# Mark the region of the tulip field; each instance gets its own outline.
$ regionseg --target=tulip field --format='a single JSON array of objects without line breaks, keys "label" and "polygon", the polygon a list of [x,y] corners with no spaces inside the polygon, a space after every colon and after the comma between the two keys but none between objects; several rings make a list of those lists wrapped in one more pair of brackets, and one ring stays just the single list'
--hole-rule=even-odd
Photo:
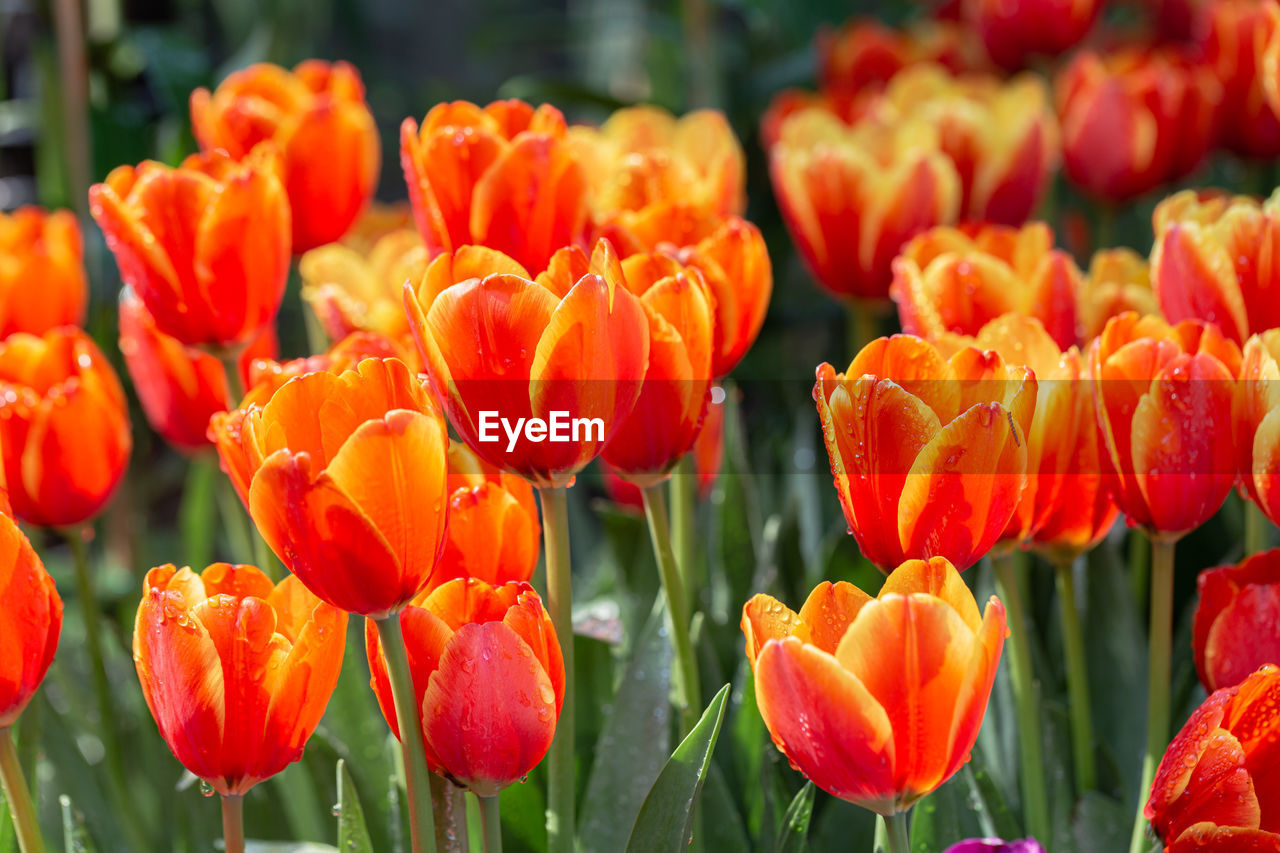
[{"label": "tulip field", "polygon": [[14,0],[0,9],[0,852],[245,853],[837,853],[1280,853],[1280,444],[1280,0],[953,0],[907,4],[769,0],[495,0],[485,3]]}]

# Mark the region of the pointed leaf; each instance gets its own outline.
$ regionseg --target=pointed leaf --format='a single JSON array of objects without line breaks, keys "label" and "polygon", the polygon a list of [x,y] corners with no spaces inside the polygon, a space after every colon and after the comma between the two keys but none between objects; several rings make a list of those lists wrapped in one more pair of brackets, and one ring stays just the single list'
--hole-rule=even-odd
[{"label": "pointed leaf", "polygon": [[798,792],[785,812],[781,829],[775,843],[775,853],[800,853],[807,849],[807,837],[813,810],[816,788],[810,780]]},{"label": "pointed leaf", "polygon": [[339,759],[336,764],[337,791],[338,849],[353,853],[372,853],[373,849],[361,806],[351,777],[347,770],[345,760]]}]

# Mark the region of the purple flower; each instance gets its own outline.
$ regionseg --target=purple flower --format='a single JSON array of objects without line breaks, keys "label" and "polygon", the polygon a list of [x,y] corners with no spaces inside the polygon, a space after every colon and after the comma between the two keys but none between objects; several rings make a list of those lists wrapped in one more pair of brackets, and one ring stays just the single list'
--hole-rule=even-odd
[{"label": "purple flower", "polygon": [[1033,838],[1011,841],[1006,841],[996,838],[982,838],[962,841],[948,848],[944,853],[1044,853],[1044,848]]}]

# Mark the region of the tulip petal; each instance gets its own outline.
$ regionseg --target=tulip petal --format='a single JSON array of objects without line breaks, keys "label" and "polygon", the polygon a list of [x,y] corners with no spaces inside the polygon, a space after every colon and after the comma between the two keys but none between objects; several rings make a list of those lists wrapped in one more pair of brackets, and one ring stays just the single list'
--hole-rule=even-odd
[{"label": "tulip petal", "polygon": [[744,606],[740,625],[746,639],[746,655],[749,663],[754,666],[759,652],[769,640],[780,640],[794,636],[807,643],[810,639],[810,626],[796,613],[772,596],[758,592]]},{"label": "tulip petal", "polygon": [[[874,599],[859,588],[849,583],[841,581],[836,583],[822,582],[812,591],[801,609],[799,617],[808,629],[808,637],[800,637],[828,654],[834,654],[850,625],[864,606]],[[765,639],[783,637],[774,635]]]},{"label": "tulip petal", "polygon": [[936,597],[950,604],[960,617],[975,633],[979,631],[982,621],[974,596],[955,567],[942,557],[934,557],[928,560],[908,560],[890,573],[879,593],[879,598],[889,594],[906,595],[921,593]]}]

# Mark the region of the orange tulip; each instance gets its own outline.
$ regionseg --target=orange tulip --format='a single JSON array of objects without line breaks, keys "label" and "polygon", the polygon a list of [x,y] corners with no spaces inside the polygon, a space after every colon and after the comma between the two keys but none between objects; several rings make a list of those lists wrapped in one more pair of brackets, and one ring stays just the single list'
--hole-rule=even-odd
[{"label": "orange tulip", "polygon": [[679,200],[720,215],[741,214],[745,206],[745,156],[738,141],[722,112],[701,109],[677,118],[657,106],[638,106],[616,110],[599,129],[579,125],[568,129],[565,142],[572,156],[583,168],[589,189],[589,203],[598,217],[626,210],[637,210],[654,203]]},{"label": "orange tulip", "polygon": [[1273,114],[1280,116],[1280,6],[1269,2],[1264,10],[1267,19],[1263,28],[1266,36],[1260,37],[1260,52],[1257,58],[1263,90]]},{"label": "orange tulip", "polygon": [[282,156],[282,178],[292,211],[292,250],[298,253],[341,238],[371,199],[378,181],[381,154],[377,128],[364,98],[364,86],[356,69],[348,63],[305,60],[291,72],[271,63],[257,63],[226,77],[213,93],[198,87],[189,98],[193,131],[205,153],[222,149],[238,160],[245,157],[259,142],[272,141]]},{"label": "orange tulip", "polygon": [[1010,364],[1022,364],[1032,369],[1037,379],[1037,402],[1027,440],[1027,487],[1002,539],[1012,544],[1027,544],[1058,565],[1067,564],[1097,545],[1113,525],[1119,512],[1104,482],[1093,395],[1087,380],[1084,361],[1075,345],[1063,352],[1037,319],[1016,314],[1007,314],[988,322],[974,338],[945,336],[938,346],[945,352],[966,345],[997,352]]},{"label": "orange tulip", "polygon": [[986,74],[953,75],[938,65],[922,64],[909,68],[894,78],[881,100],[864,120],[900,122],[910,119],[926,121],[937,129],[939,147],[953,162],[962,185],[961,218],[1019,226],[1033,214],[1048,186],[1059,160],[1059,138],[1047,88],[1039,77],[1028,73],[1005,80]]},{"label": "orange tulip", "polygon": [[781,128],[785,121],[793,115],[808,109],[816,109],[826,112],[848,125],[854,125],[859,119],[873,111],[878,105],[876,95],[880,90],[875,88],[859,93],[853,93],[840,89],[815,92],[793,88],[780,91],[774,95],[760,120],[760,133],[761,143],[766,152],[771,152],[781,137]]},{"label": "orange tulip", "polygon": [[1280,701],[1280,669],[1266,665],[1237,685],[1214,692],[1191,716],[1165,752],[1158,769],[1144,812],[1168,853],[1196,853],[1202,851],[1280,851],[1280,829],[1275,772],[1275,746],[1280,740],[1278,705]]},{"label": "orange tulip", "polygon": [[1215,139],[1221,87],[1209,66],[1193,62],[1175,48],[1147,48],[1135,46],[1103,53],[1082,50],[1057,77],[1055,86],[1062,129],[1065,168],[1071,180],[1090,194],[1110,202],[1124,202],[1192,172],[1203,161]]},{"label": "orange tulip", "polygon": [[601,240],[590,257],[575,247],[557,251],[548,268],[533,278],[512,259],[490,249],[469,247],[439,256],[431,263],[417,291],[406,285],[405,298],[410,325],[437,396],[456,431],[478,456],[498,467],[524,477],[538,487],[567,485],[615,436],[638,399],[650,352],[647,314],[640,300],[624,286],[622,269],[609,243]]},{"label": "orange tulip", "polygon": [[602,458],[625,478],[644,488],[662,482],[682,457],[691,450],[701,428],[708,401],[712,367],[713,317],[710,294],[697,270],[685,266],[663,254],[634,255],[622,262],[623,282],[638,297],[648,320],[650,344],[648,366],[638,400],[602,453]]},{"label": "orange tulip", "polygon": [[1280,194],[1262,203],[1254,198],[1186,190],[1172,195],[1157,206],[1152,219],[1157,240],[1151,254],[1151,272],[1154,289],[1166,317],[1175,322],[1194,318],[1218,325],[1222,332],[1237,343],[1243,343],[1249,334],[1280,326],[1280,302],[1274,295],[1280,284],[1280,263],[1272,260],[1280,243]]},{"label": "orange tulip", "polygon": [[1273,4],[1259,0],[1211,0],[1204,13],[1205,23],[1198,41],[1223,88],[1219,144],[1243,156],[1262,159],[1273,159],[1280,156],[1280,120],[1270,106],[1266,92],[1265,51],[1275,25],[1269,9]]},{"label": "orange tulip", "polygon": [[1077,311],[1080,340],[1090,341],[1099,336],[1111,318],[1130,311],[1143,315],[1160,313],[1160,307],[1151,286],[1150,269],[1147,258],[1130,249],[1124,247],[1095,251],[1077,296]]},{"label": "orange tulip", "polygon": [[39,337],[17,332],[0,342],[0,445],[3,449],[4,475],[14,512],[22,521],[46,527],[67,527],[84,523],[101,511],[111,498],[126,469],[132,446],[127,403],[119,381],[107,360],[88,335],[72,327],[59,327]]},{"label": "orange tulip", "polygon": [[1280,517],[1280,329],[1272,329],[1250,338],[1245,345],[1235,403],[1236,443],[1238,450],[1237,469],[1245,492],[1273,522]]},{"label": "orange tulip", "polygon": [[0,657],[0,730],[8,729],[16,722],[43,680],[54,657],[59,640],[63,614],[63,606],[54,582],[45,569],[39,556],[6,508],[0,515],[0,634],[5,638]]},{"label": "orange tulip", "polygon": [[947,361],[932,344],[911,335],[875,339],[856,356],[843,375],[825,363],[818,368],[814,392],[835,483],[849,528],[867,559],[886,570],[910,558],[945,557],[963,570],[981,558],[999,538],[1013,516],[1026,481],[1028,453],[1025,439],[1035,410],[1037,383],[1030,369],[1008,365],[998,354],[965,347]]},{"label": "orange tulip", "polygon": [[432,578],[433,588],[457,578],[476,578],[493,586],[513,581],[529,581],[536,567],[541,547],[541,529],[532,487],[520,477],[500,471],[479,458],[462,443],[452,442],[448,450],[449,472],[448,476],[449,508],[446,541]]},{"label": "orange tulip", "polygon": [[977,603],[955,568],[945,558],[907,561],[890,574],[876,599],[849,583],[823,583],[814,589],[798,614],[768,595],[758,594],[745,604],[741,623],[754,679],[756,702],[773,741],[793,767],[830,794],[886,816],[905,810],[944,783],[967,762],[982,723],[1007,629],[1003,604],[993,595],[980,619]]},{"label": "orange tulip", "polygon": [[188,345],[242,346],[273,321],[285,289],[290,257],[290,210],[271,147],[264,144],[237,163],[222,152],[188,157],[177,170],[149,160],[137,167],[121,166],[89,190],[91,210],[115,256],[125,283],[133,288],[162,331]]},{"label": "orange tulip", "polygon": [[934,340],[945,332],[972,336],[993,319],[1012,312],[1037,318],[1060,348],[1066,349],[1076,342],[1076,294],[1081,285],[1081,273],[1066,252],[1053,248],[1053,233],[1047,225],[1036,221],[1019,229],[990,225],[935,228],[909,241],[893,264],[894,278],[889,292],[897,304],[903,331]]},{"label": "orange tulip", "polygon": [[1237,565],[1227,565],[1202,571],[1197,579],[1198,601],[1193,620],[1193,648],[1196,666],[1201,682],[1209,692],[1238,684],[1262,665],[1280,660],[1280,638],[1274,629],[1280,609],[1280,549],[1250,555]]},{"label": "orange tulip", "polygon": [[380,236],[367,254],[338,243],[323,246],[304,253],[299,262],[303,297],[330,338],[339,340],[356,331],[370,331],[395,339],[407,338],[409,331],[403,304],[403,286],[406,281],[419,281],[425,269],[428,258],[419,234],[413,228],[401,228]]},{"label": "orange tulip", "polygon": [[210,427],[222,461],[266,543],[316,596],[340,609],[378,619],[398,611],[426,586],[444,541],[447,489],[447,430],[424,385],[397,359],[368,359],[339,375],[324,371],[308,373],[284,384],[264,405],[248,402],[245,408],[215,416]]},{"label": "orange tulip", "polygon": [[1104,4],[1104,0],[1023,0],[1014,4],[1001,0],[961,0],[965,20],[977,33],[994,62],[1006,68],[1023,68],[1031,58],[1039,55],[1056,56],[1073,47],[1087,35]]},{"label": "orange tulip", "polygon": [[1091,349],[1089,373],[1095,388],[1099,427],[1112,476],[1111,492],[1130,523],[1144,528],[1153,536],[1174,540],[1207,520],[1223,503],[1235,479],[1235,460],[1232,439],[1223,437],[1224,422],[1230,424],[1235,381],[1241,370],[1241,351],[1214,326],[1190,320],[1172,327],[1161,318],[1127,313],[1111,319]]},{"label": "orange tulip", "polygon": [[338,679],[345,647],[347,614],[316,599],[294,575],[276,584],[254,566],[217,563],[198,574],[169,564],[148,571],[134,629],[133,656],[144,696],[162,737],[181,764],[223,796],[241,795],[302,757],[305,744],[319,723]]},{"label": "orange tulip", "polygon": [[0,212],[0,339],[18,331],[38,335],[58,326],[82,324],[88,297],[80,229],[74,214],[66,210],[48,211],[35,207],[22,207],[12,213]]},{"label": "orange tulip", "polygon": [[[501,789],[523,778],[543,759],[553,738],[565,691],[565,672],[556,633],[536,592],[527,583],[511,582],[496,587],[476,579],[456,579],[415,599],[400,615],[417,705],[421,710],[428,767],[481,797],[496,796]],[[366,646],[374,688],[382,713],[398,738],[399,728],[378,633],[371,622],[366,622]]]},{"label": "orange tulip", "polygon": [[[168,442],[183,453],[195,453],[211,446],[206,432],[212,415],[230,408],[224,367],[216,356],[188,348],[158,330],[153,318],[128,286],[121,290],[119,306],[119,347],[148,422]],[[269,327],[238,359],[241,381],[247,383],[251,365],[254,359],[273,356],[276,342]]]},{"label": "orange tulip", "polygon": [[[370,332],[354,332],[332,345],[325,353],[280,362],[271,358],[257,357],[249,361],[246,377],[246,393],[238,408],[247,408],[251,405],[265,406],[276,392],[291,379],[310,373],[324,371],[337,375],[354,368],[366,359],[398,359],[415,372],[419,364],[416,352],[395,340]],[[247,494],[247,482],[241,495]]]},{"label": "orange tulip", "polygon": [[[692,451],[697,482],[697,495],[700,500],[708,499],[719,475],[723,459],[724,405],[717,404],[713,398],[707,410],[702,426],[694,443]],[[641,490],[632,482],[624,478],[605,461],[601,468],[602,485],[609,498],[619,508],[628,512],[643,514],[643,498]]]},{"label": "orange tulip", "polygon": [[604,222],[597,231],[612,241],[624,258],[636,253],[662,253],[700,273],[711,295],[714,314],[713,375],[719,378],[728,375],[750,349],[764,323],[772,290],[772,267],[764,239],[756,226],[736,216],[725,218],[682,202],[663,202],[632,212],[624,212]]},{"label": "orange tulip", "polygon": [[835,296],[883,300],[888,294],[892,259],[907,240],[930,227],[954,221],[961,208],[961,183],[952,162],[940,149],[936,130],[922,122],[910,121],[888,127],[861,123],[851,128],[821,109],[804,109],[783,120],[777,144],[770,151],[771,178],[784,221],[808,269]]},{"label": "orange tulip", "polygon": [[587,182],[564,140],[566,127],[562,114],[549,104],[535,108],[521,101],[497,101],[483,108],[463,101],[438,104],[424,118],[421,129],[413,119],[406,119],[401,129],[401,159],[418,228],[432,257],[471,244],[488,246],[506,254],[528,269],[543,270],[555,252],[565,246],[584,244],[587,225]]}]

